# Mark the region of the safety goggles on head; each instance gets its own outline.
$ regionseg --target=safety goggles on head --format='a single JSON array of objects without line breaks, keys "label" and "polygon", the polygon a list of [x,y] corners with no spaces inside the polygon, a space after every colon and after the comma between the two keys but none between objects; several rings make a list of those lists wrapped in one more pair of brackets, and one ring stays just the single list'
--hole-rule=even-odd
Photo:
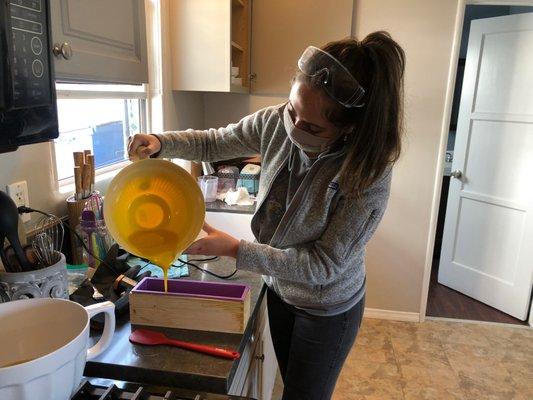
[{"label": "safety goggles on head", "polygon": [[320,77],[320,81],[327,93],[335,100],[345,107],[349,108],[354,107],[362,107],[364,104],[359,103],[365,92],[359,83],[347,69],[334,57],[328,53],[314,46],[308,46],[298,61],[298,66],[302,73],[310,77]]}]

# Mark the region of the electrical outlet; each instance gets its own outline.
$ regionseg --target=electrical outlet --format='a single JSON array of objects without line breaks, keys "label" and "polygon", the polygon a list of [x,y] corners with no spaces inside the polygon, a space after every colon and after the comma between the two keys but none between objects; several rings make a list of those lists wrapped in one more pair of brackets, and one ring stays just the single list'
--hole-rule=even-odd
[{"label": "electrical outlet", "polygon": [[[17,207],[25,205],[29,207],[29,200],[27,182],[25,181],[20,181],[7,186],[7,193],[14,201]],[[21,215],[22,222],[30,222],[30,213],[26,213]]]}]

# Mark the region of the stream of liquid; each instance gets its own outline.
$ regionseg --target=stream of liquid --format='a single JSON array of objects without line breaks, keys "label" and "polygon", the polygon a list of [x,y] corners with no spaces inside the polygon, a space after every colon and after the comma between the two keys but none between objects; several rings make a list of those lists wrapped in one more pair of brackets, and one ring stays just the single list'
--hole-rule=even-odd
[{"label": "stream of liquid", "polygon": [[157,230],[142,230],[132,233],[128,238],[129,242],[138,249],[138,253],[149,260],[153,264],[158,266],[163,270],[164,278],[164,291],[168,292],[168,270],[174,261],[180,254],[178,239],[177,233],[162,229]]}]

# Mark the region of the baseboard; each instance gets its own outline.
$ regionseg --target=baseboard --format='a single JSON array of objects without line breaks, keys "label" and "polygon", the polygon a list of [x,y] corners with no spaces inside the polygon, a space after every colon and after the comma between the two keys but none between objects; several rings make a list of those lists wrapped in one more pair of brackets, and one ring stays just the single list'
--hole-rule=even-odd
[{"label": "baseboard", "polygon": [[368,318],[379,319],[400,321],[409,322],[420,322],[420,317],[419,313],[413,312],[406,312],[390,310],[379,309],[371,308],[365,308],[364,317]]}]

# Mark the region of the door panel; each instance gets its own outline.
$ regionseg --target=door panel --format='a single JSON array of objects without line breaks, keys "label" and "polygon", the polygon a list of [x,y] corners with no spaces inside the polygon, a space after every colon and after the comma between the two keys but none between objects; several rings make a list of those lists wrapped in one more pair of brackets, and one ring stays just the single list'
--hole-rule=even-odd
[{"label": "door panel", "polygon": [[516,122],[473,120],[469,135],[469,146],[465,160],[465,167],[463,171],[467,180],[465,186],[469,191],[482,194],[489,194],[496,197],[523,203],[532,198],[533,188],[531,181],[531,173],[533,169],[533,124],[528,124]]},{"label": "door panel", "polygon": [[53,42],[59,44],[68,43],[72,50],[72,56],[69,60],[57,55],[55,59],[55,72],[58,80],[107,82],[122,83],[139,83],[148,82],[146,50],[145,11],[143,0],[91,0],[90,2],[82,0],[56,0],[51,2],[52,14]]},{"label": "door panel", "polygon": [[[524,230],[525,218],[525,211],[504,207],[496,204],[465,197],[461,199],[459,212],[461,216],[459,219],[453,262],[473,272],[477,272],[491,278],[497,279],[508,284],[512,284],[516,275],[518,256],[520,249],[520,245]],[[503,264],[507,268],[502,268]]]},{"label": "door panel", "polygon": [[[531,60],[531,43],[533,43],[533,31],[510,32],[500,31],[483,34],[483,42],[480,56],[482,60],[480,65],[478,91],[474,101],[474,111],[508,114],[533,114],[533,103],[521,100],[530,96],[533,86],[533,78]],[[497,18],[490,18],[495,22],[492,28],[501,29],[509,28]]]},{"label": "door panel", "polygon": [[530,91],[533,83],[533,13],[472,21],[471,26],[459,114],[453,165],[452,169],[462,171],[450,184],[438,281],[443,284],[479,300],[524,321],[529,308],[533,270],[533,187],[531,178],[533,171],[533,98]]}]

